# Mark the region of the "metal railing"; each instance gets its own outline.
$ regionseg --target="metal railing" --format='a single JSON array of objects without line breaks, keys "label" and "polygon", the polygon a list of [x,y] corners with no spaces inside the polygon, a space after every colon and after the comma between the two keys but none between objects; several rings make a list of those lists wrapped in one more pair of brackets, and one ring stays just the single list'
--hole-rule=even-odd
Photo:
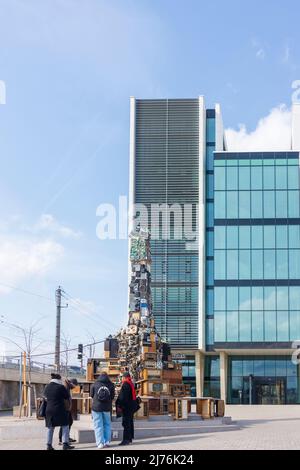
[{"label": "metal railing", "polygon": [[[45,374],[49,374],[56,372],[56,369],[54,365],[52,365],[41,363],[35,361],[31,361],[31,372],[36,373]],[[16,370],[20,370],[20,359],[7,359],[0,356],[0,368],[5,369]],[[70,366],[66,367],[61,366],[61,375],[70,377],[73,376],[85,376],[86,370],[75,367]],[[27,365],[28,368],[28,362]]]}]

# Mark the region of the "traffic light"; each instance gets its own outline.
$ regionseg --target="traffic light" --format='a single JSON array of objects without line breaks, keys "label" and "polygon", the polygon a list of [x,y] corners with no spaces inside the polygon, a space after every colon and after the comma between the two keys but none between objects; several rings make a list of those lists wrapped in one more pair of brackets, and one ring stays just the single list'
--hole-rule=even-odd
[{"label": "traffic light", "polygon": [[78,347],[78,360],[82,360],[83,356],[83,344],[79,344]]}]

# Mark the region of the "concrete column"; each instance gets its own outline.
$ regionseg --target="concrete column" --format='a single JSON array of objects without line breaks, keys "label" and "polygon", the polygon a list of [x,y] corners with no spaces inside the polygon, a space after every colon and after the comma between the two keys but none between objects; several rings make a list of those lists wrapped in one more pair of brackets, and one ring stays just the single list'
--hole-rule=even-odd
[{"label": "concrete column", "polygon": [[203,397],[204,391],[204,372],[205,360],[205,356],[202,352],[198,350],[195,355],[196,376],[196,391],[197,397]]},{"label": "concrete column", "polygon": [[221,399],[225,401],[226,404],[227,394],[227,377],[228,361],[227,354],[224,352],[220,352],[220,383]]}]

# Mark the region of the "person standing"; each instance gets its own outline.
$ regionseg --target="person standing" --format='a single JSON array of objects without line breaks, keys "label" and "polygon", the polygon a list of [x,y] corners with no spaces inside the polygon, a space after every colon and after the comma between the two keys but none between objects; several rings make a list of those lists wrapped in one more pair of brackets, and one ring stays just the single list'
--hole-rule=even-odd
[{"label": "person standing", "polygon": [[116,405],[122,409],[122,425],[124,429],[123,432],[123,441],[118,445],[127,445],[131,444],[134,438],[134,414],[137,410],[136,405],[136,395],[135,388],[133,383],[129,372],[124,372],[122,380],[122,386],[117,400]]},{"label": "person standing", "polygon": [[63,450],[70,450],[75,448],[69,444],[69,412],[66,407],[66,403],[69,399],[70,395],[63,383],[59,374],[51,374],[51,380],[44,390],[44,396],[47,402],[45,422],[48,429],[47,436],[47,450],[54,450],[53,445],[53,438],[55,427],[59,427],[62,426],[62,432]]},{"label": "person standing", "polygon": [[112,402],[115,396],[115,387],[109,378],[107,373],[103,372],[92,386],[91,389],[91,397],[93,398],[92,407],[92,417],[94,424],[96,443],[97,447],[101,449],[105,447],[109,447],[111,439],[111,422]]},{"label": "person standing", "polygon": [[[69,432],[70,434],[72,423],[73,425],[72,406],[72,397],[71,390],[78,386],[78,382],[76,378],[68,380],[67,378],[65,381],[65,386],[67,390],[69,393],[69,401],[70,405],[69,410]],[[62,435],[63,431],[62,427],[60,427],[59,434],[59,445],[62,445]],[[75,440],[70,437],[69,438],[69,443],[73,443],[77,441]]]}]

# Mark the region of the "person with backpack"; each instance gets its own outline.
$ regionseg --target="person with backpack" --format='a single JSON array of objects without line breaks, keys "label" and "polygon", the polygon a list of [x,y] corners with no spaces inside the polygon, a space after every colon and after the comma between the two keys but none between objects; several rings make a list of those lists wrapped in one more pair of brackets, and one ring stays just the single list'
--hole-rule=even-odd
[{"label": "person with backpack", "polygon": [[139,406],[140,399],[136,395],[135,388],[133,383],[129,372],[124,372],[122,382],[122,387],[116,402],[117,407],[122,410],[122,425],[124,429],[123,432],[123,440],[119,445],[123,446],[131,444],[134,438],[134,413],[139,409],[140,405]]},{"label": "person with backpack", "polygon": [[111,439],[111,422],[112,402],[115,396],[115,387],[109,378],[107,373],[103,372],[92,386],[91,389],[91,397],[93,398],[92,407],[92,417],[94,424],[96,443],[99,450],[105,447],[109,447]]}]

